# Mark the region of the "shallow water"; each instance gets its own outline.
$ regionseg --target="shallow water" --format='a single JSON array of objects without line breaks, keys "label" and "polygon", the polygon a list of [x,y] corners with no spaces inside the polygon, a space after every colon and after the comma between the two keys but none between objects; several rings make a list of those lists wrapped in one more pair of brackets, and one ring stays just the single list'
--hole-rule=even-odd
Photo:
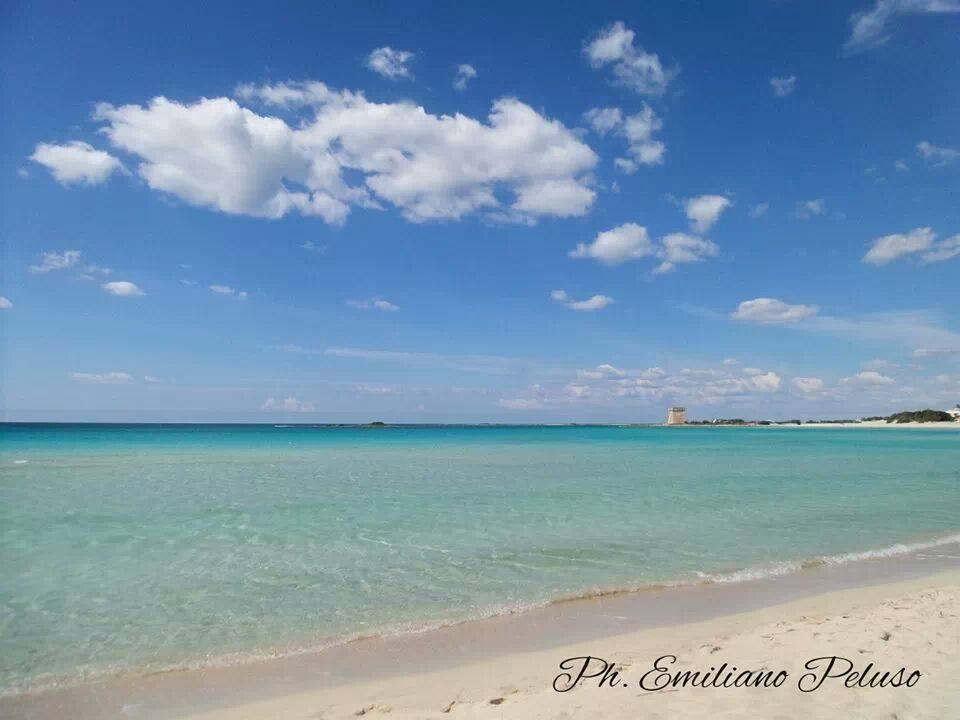
[{"label": "shallow water", "polygon": [[648,428],[622,427],[412,427],[382,429],[254,426],[5,426],[0,427],[0,683],[9,689],[111,673],[204,664],[330,643],[359,634],[390,632],[503,611],[597,590],[667,582],[726,581],[794,571],[806,561],[854,562],[863,556],[896,553],[922,543],[935,543],[960,531],[960,432],[900,429]]}]

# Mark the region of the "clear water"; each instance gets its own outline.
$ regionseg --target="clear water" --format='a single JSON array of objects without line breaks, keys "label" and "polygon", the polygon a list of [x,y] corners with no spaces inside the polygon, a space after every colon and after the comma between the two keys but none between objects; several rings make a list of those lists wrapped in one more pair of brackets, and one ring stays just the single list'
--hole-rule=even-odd
[{"label": "clear water", "polygon": [[927,430],[572,427],[433,427],[376,429],[252,426],[5,426],[0,434],[0,689],[69,681],[109,672],[136,672],[312,646],[338,639],[466,618],[605,588],[702,579],[704,573],[780,572],[805,559],[877,550],[949,536],[960,530],[960,432]]}]

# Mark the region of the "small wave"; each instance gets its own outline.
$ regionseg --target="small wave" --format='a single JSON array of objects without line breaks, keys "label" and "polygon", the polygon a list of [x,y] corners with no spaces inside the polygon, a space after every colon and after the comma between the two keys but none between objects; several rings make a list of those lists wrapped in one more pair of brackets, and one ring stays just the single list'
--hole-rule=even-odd
[{"label": "small wave", "polygon": [[41,676],[0,689],[0,697],[30,694],[80,685],[110,678],[133,677],[180,671],[227,667],[317,653],[336,647],[363,641],[423,633],[496,617],[518,614],[554,605],[626,594],[700,585],[747,582],[778,577],[814,568],[894,557],[954,544],[960,544],[960,532],[931,540],[912,543],[899,543],[879,549],[776,562],[724,572],[694,572],[695,579],[645,583],[612,587],[597,587],[581,592],[539,601],[509,603],[483,608],[467,617],[438,619],[420,622],[414,621],[392,624],[375,630],[331,637],[307,644],[212,655],[179,663],[133,669],[113,667],[67,677]]},{"label": "small wave", "polygon": [[803,570],[826,566],[837,566],[854,562],[894,557],[952,544],[960,544],[960,534],[953,534],[932,540],[913,543],[899,543],[880,549],[831,555],[819,556],[798,561],[784,561],[722,573],[708,573],[698,572],[697,576],[703,581],[709,583],[728,583],[762,579],[789,574]]}]

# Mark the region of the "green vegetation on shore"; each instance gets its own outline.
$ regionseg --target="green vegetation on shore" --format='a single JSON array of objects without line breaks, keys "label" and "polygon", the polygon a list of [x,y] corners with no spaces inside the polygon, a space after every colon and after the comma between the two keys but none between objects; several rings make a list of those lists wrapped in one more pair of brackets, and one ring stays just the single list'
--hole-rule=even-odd
[{"label": "green vegetation on shore", "polygon": [[932,422],[951,422],[955,419],[948,413],[943,411],[931,409],[914,411],[905,411],[891,415],[885,418],[887,423],[898,423],[917,422],[921,423]]}]

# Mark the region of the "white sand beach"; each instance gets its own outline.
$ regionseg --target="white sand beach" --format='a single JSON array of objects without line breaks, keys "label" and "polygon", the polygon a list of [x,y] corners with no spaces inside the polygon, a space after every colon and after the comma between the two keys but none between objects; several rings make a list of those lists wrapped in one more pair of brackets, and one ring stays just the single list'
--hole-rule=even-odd
[{"label": "white sand beach", "polygon": [[[782,577],[624,593],[554,604],[535,611],[477,621],[406,636],[366,639],[321,652],[223,667],[161,673],[0,699],[0,717],[32,720],[116,718],[214,720],[347,720],[358,717],[413,720],[435,719],[690,718],[884,718],[941,720],[960,716],[960,651],[960,572],[957,544],[930,551],[834,566],[825,565]],[[659,690],[654,663],[665,656],[677,658],[658,662],[673,675],[687,671],[726,677],[726,673],[787,673],[778,687],[701,687],[691,684]],[[560,666],[567,659],[601,657],[617,675],[615,682],[601,687],[597,676],[563,693],[571,682]],[[876,686],[885,672],[899,679],[898,686]],[[593,660],[587,674],[602,672],[599,660]],[[576,675],[584,660],[566,664]]]},{"label": "white sand beach", "polygon": [[[950,571],[933,576],[892,584],[833,592],[767,608],[691,624],[649,630],[533,653],[517,653],[501,658],[445,670],[280,697],[190,716],[191,720],[233,720],[373,718],[720,718],[927,718],[934,720],[960,716],[960,657],[956,642],[960,634],[960,571]],[[678,657],[674,670],[706,670],[725,662],[740,669],[786,670],[790,675],[780,688],[711,688],[689,687],[650,692],[637,687],[641,678],[663,654]],[[843,678],[828,678],[815,692],[800,692],[796,685],[808,660],[826,656],[848,657],[858,671],[896,672],[902,667],[921,674],[914,687],[845,687]],[[561,660],[586,655],[600,656],[615,664],[620,674],[618,686],[598,688],[596,680],[587,680],[570,692],[558,693],[552,687]],[[845,668],[839,660],[831,674]]]}]

